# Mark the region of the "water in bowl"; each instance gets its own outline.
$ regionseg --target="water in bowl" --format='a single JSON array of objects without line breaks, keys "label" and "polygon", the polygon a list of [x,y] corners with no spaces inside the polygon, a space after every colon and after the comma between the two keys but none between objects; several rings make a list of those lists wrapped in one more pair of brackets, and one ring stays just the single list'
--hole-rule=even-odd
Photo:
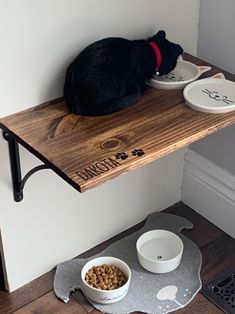
[{"label": "water in bowl", "polygon": [[161,239],[153,239],[146,242],[142,245],[140,249],[140,253],[145,257],[151,260],[158,261],[166,261],[172,258],[176,255],[175,249],[174,249],[173,245],[166,245],[166,243]]}]

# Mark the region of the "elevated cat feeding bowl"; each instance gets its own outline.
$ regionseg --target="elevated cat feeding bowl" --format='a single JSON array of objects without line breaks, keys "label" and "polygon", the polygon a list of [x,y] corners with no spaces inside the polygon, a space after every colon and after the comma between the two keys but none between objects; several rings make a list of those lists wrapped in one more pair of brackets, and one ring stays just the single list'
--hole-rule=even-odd
[{"label": "elevated cat feeding bowl", "polygon": [[156,273],[166,273],[172,271],[177,268],[180,263],[183,251],[183,242],[181,238],[174,233],[166,230],[152,230],[145,233],[139,237],[136,243],[136,247],[137,251],[138,259],[142,267],[151,272]]},{"label": "elevated cat feeding bowl", "polygon": [[198,66],[190,62],[183,60],[179,60],[174,70],[173,71],[166,75],[159,76],[155,76],[149,81],[149,85],[155,88],[162,89],[182,89],[188,84],[196,80],[204,73],[212,69],[208,66]]}]

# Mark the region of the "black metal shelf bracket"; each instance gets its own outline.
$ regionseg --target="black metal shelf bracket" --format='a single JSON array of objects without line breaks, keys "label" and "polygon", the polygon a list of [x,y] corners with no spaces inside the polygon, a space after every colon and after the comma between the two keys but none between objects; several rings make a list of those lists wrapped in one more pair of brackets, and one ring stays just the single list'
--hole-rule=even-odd
[{"label": "black metal shelf bracket", "polygon": [[12,136],[8,133],[4,131],[3,132],[3,136],[4,138],[8,143],[10,162],[12,181],[14,197],[15,202],[19,202],[23,200],[23,190],[26,182],[31,175],[40,170],[46,169],[50,169],[49,165],[44,164],[37,166],[32,169],[22,178],[21,172],[21,168],[19,151],[19,147],[18,143],[13,136]]}]

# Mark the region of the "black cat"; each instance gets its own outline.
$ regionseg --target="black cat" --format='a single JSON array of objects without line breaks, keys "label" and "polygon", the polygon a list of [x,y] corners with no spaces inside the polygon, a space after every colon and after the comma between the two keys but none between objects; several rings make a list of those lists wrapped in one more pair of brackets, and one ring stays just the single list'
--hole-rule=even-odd
[{"label": "black cat", "polygon": [[164,31],[159,31],[156,35],[146,40],[135,40],[131,41],[123,38],[106,38],[93,43],[83,50],[69,66],[66,73],[66,77],[64,87],[64,95],[71,112],[76,114],[93,116],[109,114],[118,111],[136,103],[147,87],[146,82],[151,79],[156,72],[160,75],[166,74],[175,68],[178,56],[183,53],[183,49],[177,44],[172,43],[166,39],[166,35]]}]

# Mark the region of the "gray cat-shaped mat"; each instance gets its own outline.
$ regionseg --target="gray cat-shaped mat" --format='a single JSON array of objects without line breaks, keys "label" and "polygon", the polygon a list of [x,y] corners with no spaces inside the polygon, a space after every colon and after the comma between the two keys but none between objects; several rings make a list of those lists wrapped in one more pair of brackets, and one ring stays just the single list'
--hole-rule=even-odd
[{"label": "gray cat-shaped mat", "polygon": [[[198,247],[189,239],[179,232],[184,228],[189,229],[193,228],[192,223],[182,217],[170,214],[162,213],[153,213],[147,219],[144,227],[138,231],[114,243],[98,254],[92,257],[85,259],[75,259],[63,262],[57,266],[54,281],[54,291],[57,297],[67,303],[71,292],[79,288],[82,290],[82,283],[80,275],[81,270],[84,264],[95,257],[102,256],[112,256],[123,260],[130,266],[132,273],[130,288],[126,296],[119,302],[107,305],[98,304],[89,299],[89,301],[94,307],[102,312],[116,314],[124,314],[136,311],[152,314],[159,314],[172,312],[188,304],[194,297],[201,288],[200,272],[202,259],[201,253]],[[177,234],[182,240],[184,244],[184,249],[180,265],[174,271],[164,274],[154,274],[149,272],[142,268],[138,261],[136,250],[136,242],[139,236],[145,232],[154,229],[163,229],[171,231]]]}]

